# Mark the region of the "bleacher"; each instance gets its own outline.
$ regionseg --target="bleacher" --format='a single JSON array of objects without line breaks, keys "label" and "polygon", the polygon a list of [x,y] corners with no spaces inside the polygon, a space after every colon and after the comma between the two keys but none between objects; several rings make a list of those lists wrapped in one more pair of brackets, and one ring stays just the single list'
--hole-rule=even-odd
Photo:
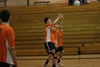
[{"label": "bleacher", "polygon": [[[48,16],[52,19],[54,20],[58,15],[59,12],[62,12],[64,16],[63,29],[64,30],[63,37],[63,44],[65,52],[64,55],[78,55],[80,51],[80,54],[87,54],[100,53],[100,2],[95,2],[88,5],[81,5],[80,7],[68,6],[66,4],[50,5],[46,5],[29,6],[11,7],[4,8],[0,8],[0,10],[7,9],[10,11],[12,16],[11,15],[11,19],[12,17],[10,25],[14,28],[15,32],[16,39],[15,39],[17,55],[20,56],[25,56],[42,55],[47,55],[44,46],[44,24],[43,19]],[[81,44],[84,43],[84,46]]]}]

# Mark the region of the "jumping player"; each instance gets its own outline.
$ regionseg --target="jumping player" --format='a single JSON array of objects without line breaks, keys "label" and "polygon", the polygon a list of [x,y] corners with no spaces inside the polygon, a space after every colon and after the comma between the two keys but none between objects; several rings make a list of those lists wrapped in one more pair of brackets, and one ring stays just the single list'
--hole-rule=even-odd
[{"label": "jumping player", "polygon": [[10,18],[10,14],[8,10],[3,10],[0,14],[0,18],[2,22],[2,24],[0,26],[0,67],[17,67],[16,53],[15,50],[15,41],[14,43],[15,39],[14,30],[8,25]]},{"label": "jumping player", "polygon": [[49,61],[51,57],[53,57],[52,64],[53,64],[52,67],[56,67],[56,60],[57,58],[55,52],[56,51],[55,44],[55,39],[53,31],[54,28],[58,26],[56,25],[55,25],[57,21],[61,18],[61,14],[59,12],[59,15],[53,23],[52,22],[50,18],[48,17],[47,16],[44,20],[45,25],[44,29],[45,33],[45,47],[48,54],[48,58],[45,63],[44,66],[45,67],[47,67]]},{"label": "jumping player", "polygon": [[62,42],[63,36],[62,24],[63,20],[62,20],[59,27],[57,28],[55,33],[56,45],[57,50],[56,51],[58,58],[58,60],[57,65],[62,66],[64,66],[60,63],[63,56],[64,51],[63,48]]}]

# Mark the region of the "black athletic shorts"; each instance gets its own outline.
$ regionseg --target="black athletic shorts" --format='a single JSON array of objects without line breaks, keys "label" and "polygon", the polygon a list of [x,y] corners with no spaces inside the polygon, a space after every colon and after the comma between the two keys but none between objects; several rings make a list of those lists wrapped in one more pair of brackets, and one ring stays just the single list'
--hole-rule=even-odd
[{"label": "black athletic shorts", "polygon": [[50,42],[45,42],[45,47],[48,54],[52,53],[51,52],[51,50],[55,49],[55,47],[54,43]]},{"label": "black athletic shorts", "polygon": [[0,67],[17,67],[15,65],[7,64],[9,63],[0,62]]},{"label": "black athletic shorts", "polygon": [[62,46],[60,48],[59,46],[56,50],[56,54],[58,52],[62,52],[64,50]]}]

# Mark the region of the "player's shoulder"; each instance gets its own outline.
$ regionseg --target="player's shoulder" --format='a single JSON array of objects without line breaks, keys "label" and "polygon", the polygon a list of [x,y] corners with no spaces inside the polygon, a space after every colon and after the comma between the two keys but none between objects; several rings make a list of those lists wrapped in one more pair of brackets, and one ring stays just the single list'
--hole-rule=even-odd
[{"label": "player's shoulder", "polygon": [[10,30],[12,30],[14,29],[10,26],[8,26],[9,31]]},{"label": "player's shoulder", "polygon": [[13,32],[14,32],[13,28],[10,26],[8,26],[8,31]]},{"label": "player's shoulder", "polygon": [[45,27],[50,26],[50,24],[45,24]]}]

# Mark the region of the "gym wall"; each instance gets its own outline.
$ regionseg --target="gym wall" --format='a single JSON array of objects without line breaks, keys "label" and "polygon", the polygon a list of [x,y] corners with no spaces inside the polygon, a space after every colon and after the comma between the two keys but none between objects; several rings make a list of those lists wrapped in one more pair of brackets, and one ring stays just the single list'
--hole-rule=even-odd
[{"label": "gym wall", "polygon": [[[7,2],[7,6],[16,6],[27,5],[27,0],[8,0]],[[50,1],[50,5],[51,4],[64,3],[66,3],[67,5],[68,1],[69,0],[48,0]],[[29,0],[30,5],[33,5],[33,2],[36,1],[49,1],[47,0]],[[0,2],[0,7],[4,7],[4,3],[2,2]],[[98,1],[96,0],[89,0],[92,1]]]}]

